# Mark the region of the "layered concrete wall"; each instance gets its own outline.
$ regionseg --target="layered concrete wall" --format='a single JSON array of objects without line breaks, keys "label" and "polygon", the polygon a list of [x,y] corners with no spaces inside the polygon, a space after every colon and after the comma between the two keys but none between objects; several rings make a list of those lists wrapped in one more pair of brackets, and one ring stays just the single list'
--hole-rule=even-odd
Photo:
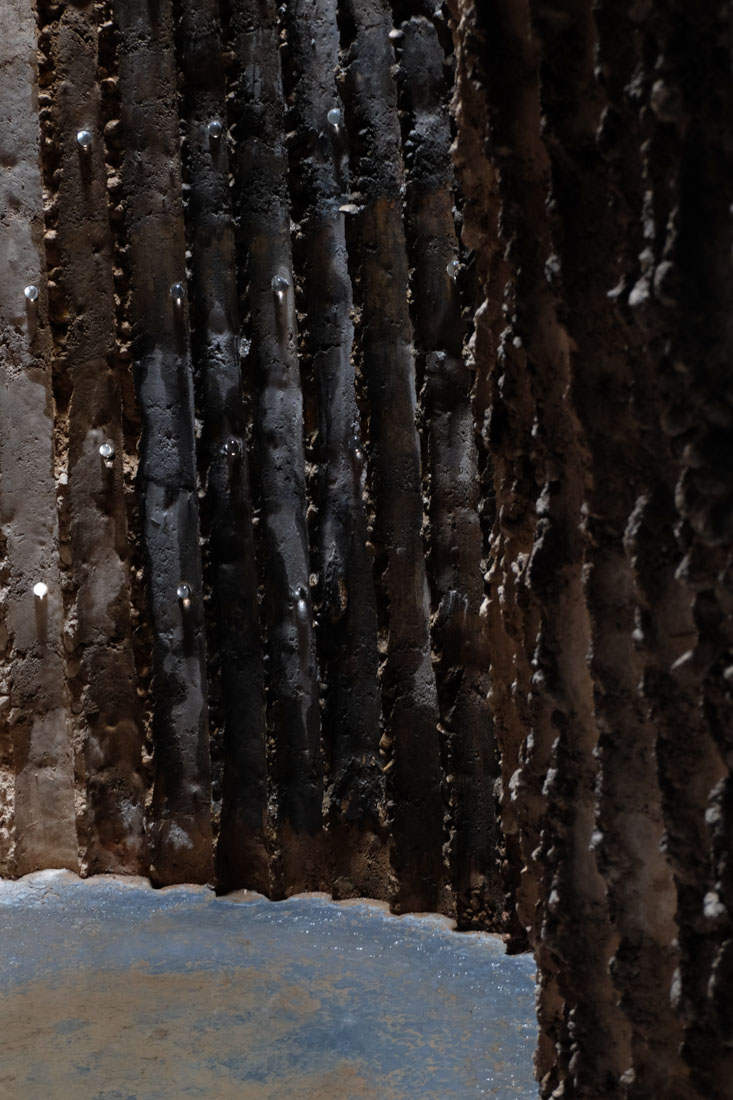
[{"label": "layered concrete wall", "polygon": [[730,264],[731,92],[726,4],[696,14],[680,4],[434,3],[236,0],[64,3],[8,0],[0,12],[0,525],[0,872],[8,877],[51,865],[256,888],[278,898],[305,888],[388,898],[396,909],[438,909],[537,953],[540,1079],[544,1097],[726,1097],[731,1070],[731,515]]}]

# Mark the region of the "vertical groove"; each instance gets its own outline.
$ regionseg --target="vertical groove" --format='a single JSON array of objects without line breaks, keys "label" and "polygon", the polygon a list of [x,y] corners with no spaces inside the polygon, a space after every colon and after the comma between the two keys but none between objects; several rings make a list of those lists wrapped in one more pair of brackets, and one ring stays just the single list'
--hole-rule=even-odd
[{"label": "vertical groove", "polygon": [[[206,881],[211,877],[212,854],[206,673],[191,370],[185,298],[185,254],[171,4],[166,0],[149,7],[130,0],[115,0],[114,10],[119,30],[120,83],[125,151],[122,168],[131,272],[131,307],[136,383],[143,427],[139,475],[143,537],[154,634],[153,668],[154,686],[153,734],[155,758],[152,836],[152,875],[157,882]],[[190,606],[176,596],[180,581],[190,586]],[[183,296],[178,302],[170,287],[183,284]]]},{"label": "vertical groove", "polygon": [[[0,69],[3,73],[0,107],[3,119],[0,153],[0,210],[5,221],[0,259],[0,514],[5,540],[5,621],[10,646],[9,715],[15,777],[15,872],[20,875],[54,865],[78,868],[73,763],[63,651],[63,606],[59,571],[56,490],[53,474],[53,401],[51,383],[52,362],[44,259],[35,16],[31,0],[11,0],[0,13]],[[33,284],[40,290],[36,302],[24,298],[24,286]],[[45,582],[49,593],[43,598],[34,597],[33,585]]]},{"label": "vertical groove", "polygon": [[328,122],[329,112],[343,110],[334,80],[340,55],[336,0],[320,0],[315,6],[305,0],[292,0],[288,7],[288,43],[295,73],[294,136],[291,149],[294,213],[300,225],[298,255],[304,287],[306,347],[312,361],[318,397],[319,467],[318,493],[319,613],[317,641],[325,682],[325,703],[322,720],[329,767],[328,818],[335,893],[383,895],[386,872],[379,814],[384,785],[379,765],[380,703],[377,676],[377,617],[362,495],[365,458],[352,359],[354,332],[353,301],[346,246],[344,205],[348,205],[349,168],[344,119]]},{"label": "vertical groove", "polygon": [[[221,665],[224,723],[224,758],[221,820],[217,851],[217,881],[222,888],[246,887],[264,891],[268,889],[266,738],[265,704],[249,468],[239,353],[239,313],[236,276],[236,245],[229,190],[225,89],[218,1],[180,0],[179,53],[184,84],[184,111],[186,131],[189,239],[191,254],[194,359],[202,376],[200,463],[205,489],[201,512],[209,542],[209,571],[215,607],[216,650]],[[209,123],[219,123],[222,133],[209,133]]]},{"label": "vertical groove", "polygon": [[296,348],[297,334],[287,186],[287,164],[283,141],[284,112],[276,5],[268,0],[232,0],[230,30],[237,68],[232,111],[236,149],[235,174],[235,213],[242,255],[246,257],[244,276],[252,342],[246,366],[253,371],[252,387],[255,393],[255,458],[261,503],[260,530],[265,566],[263,611],[266,627],[270,678],[268,724],[272,740],[283,881],[288,892],[317,887],[321,883],[322,779],[319,705],[309,577],[310,567],[306,516],[302,389]]},{"label": "vertical groove", "polygon": [[370,408],[370,445],[376,510],[373,539],[389,643],[381,671],[385,734],[394,747],[387,784],[397,878],[396,906],[401,909],[438,907],[443,882],[441,770],[436,687],[431,658],[428,589],[421,533],[423,514],[420,451],[416,427],[415,363],[407,295],[408,273],[401,195],[404,178],[394,79],[391,70],[394,57],[389,37],[393,25],[387,5],[380,0],[358,3],[347,0],[342,13],[348,51],[345,88],[348,131],[356,157],[355,181],[362,205],[355,234],[360,248],[363,365]]}]

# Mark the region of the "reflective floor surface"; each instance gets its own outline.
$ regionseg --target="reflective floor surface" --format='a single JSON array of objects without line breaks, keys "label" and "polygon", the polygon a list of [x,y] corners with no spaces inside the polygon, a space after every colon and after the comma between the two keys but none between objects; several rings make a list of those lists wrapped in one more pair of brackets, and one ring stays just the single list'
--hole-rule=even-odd
[{"label": "reflective floor surface", "polygon": [[537,1098],[531,1065],[535,1039],[533,958],[505,955],[501,941],[488,935],[455,933],[443,917],[391,916],[383,906],[368,902],[335,903],[317,894],[274,903],[246,891],[218,899],[207,888],[183,886],[154,891],[144,880],[104,877],[83,881],[68,872],[48,871],[0,884],[0,1099],[11,1100],[174,1100],[191,1097],[227,1100],[440,1100]]}]

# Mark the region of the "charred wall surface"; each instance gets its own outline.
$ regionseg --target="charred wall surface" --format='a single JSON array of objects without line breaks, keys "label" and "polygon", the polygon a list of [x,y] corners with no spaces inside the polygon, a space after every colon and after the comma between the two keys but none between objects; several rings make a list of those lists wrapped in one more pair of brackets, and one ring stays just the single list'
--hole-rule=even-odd
[{"label": "charred wall surface", "polygon": [[436,909],[534,950],[538,961],[539,1075],[543,1097],[717,1098],[733,1094],[731,784],[733,474],[731,360],[731,95],[729,5],[576,0],[572,3],[366,0],[97,0],[4,0],[0,16],[0,875],[14,876],[50,866],[258,889],[276,898],[307,889],[388,899],[397,911]]},{"label": "charred wall surface", "polygon": [[0,866],[7,876],[61,863],[87,872],[147,873],[158,883],[194,881],[256,888],[278,898],[306,888],[387,898],[397,908],[454,912],[463,926],[490,927],[522,940],[504,880],[495,787],[499,766],[488,705],[489,646],[482,616],[485,535],[479,522],[479,446],[471,402],[475,374],[464,353],[476,301],[460,235],[460,196],[451,163],[453,43],[446,18],[392,10],[388,3],[267,3],[262,0],[62,3],[15,0],[3,8],[3,110],[2,449],[3,610],[2,815]]}]

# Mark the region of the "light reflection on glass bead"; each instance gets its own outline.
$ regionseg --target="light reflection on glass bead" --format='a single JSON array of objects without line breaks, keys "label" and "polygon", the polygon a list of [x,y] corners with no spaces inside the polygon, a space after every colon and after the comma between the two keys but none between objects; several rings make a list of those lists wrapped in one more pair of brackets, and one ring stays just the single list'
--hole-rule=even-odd
[{"label": "light reflection on glass bead", "polygon": [[174,301],[176,306],[181,306],[183,301],[184,293],[184,288],[181,282],[172,283],[170,290],[170,296]]},{"label": "light reflection on glass bead", "polygon": [[223,443],[223,451],[226,456],[231,459],[235,459],[241,456],[242,452],[242,445],[240,440],[232,435]]},{"label": "light reflection on glass bead", "polygon": [[446,269],[448,276],[452,281],[456,280],[460,270],[460,262],[456,259],[452,259],[447,265]]},{"label": "light reflection on glass bead", "polygon": [[105,441],[99,447],[99,453],[106,465],[112,465],[115,455],[115,449],[112,443]]},{"label": "light reflection on glass bead", "polygon": [[208,133],[210,138],[214,140],[218,140],[221,138],[223,131],[223,126],[220,120],[216,119],[212,119],[208,124]]},{"label": "light reflection on glass bead", "polygon": [[331,108],[327,114],[327,121],[330,127],[335,131],[339,131],[342,121],[342,111],[338,108]]},{"label": "light reflection on glass bead", "polygon": [[45,599],[48,593],[48,586],[43,582],[37,582],[33,587],[33,591],[34,595],[37,599],[41,600]]},{"label": "light reflection on glass bead", "polygon": [[37,301],[39,294],[39,289],[35,284],[30,284],[24,287],[24,294],[27,300],[31,302]]},{"label": "light reflection on glass bead", "polygon": [[299,586],[296,591],[297,600],[296,605],[296,611],[299,618],[303,619],[307,618],[308,613],[307,596],[307,592],[304,586]]},{"label": "light reflection on glass bead", "polygon": [[178,599],[183,609],[186,610],[190,608],[191,604],[191,597],[192,593],[190,585],[184,581],[180,581],[177,587],[176,594]]},{"label": "light reflection on glass bead", "polygon": [[76,139],[78,145],[83,151],[87,151],[91,148],[92,142],[92,135],[90,131],[86,129],[82,129],[77,132]]},{"label": "light reflection on glass bead", "polygon": [[355,433],[350,439],[349,444],[352,456],[356,464],[359,465],[363,464],[365,458],[365,454],[359,436]]},{"label": "light reflection on glass bead", "polygon": [[286,294],[290,286],[288,279],[278,274],[277,276],[273,277],[271,285],[276,298],[279,303],[282,303],[285,299]]}]

